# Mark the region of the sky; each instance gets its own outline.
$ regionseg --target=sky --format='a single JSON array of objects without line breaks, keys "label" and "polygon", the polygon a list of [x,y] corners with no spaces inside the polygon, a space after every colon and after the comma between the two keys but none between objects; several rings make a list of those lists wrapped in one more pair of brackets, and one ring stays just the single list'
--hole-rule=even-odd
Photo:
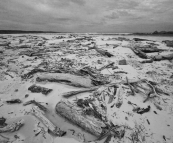
[{"label": "sky", "polygon": [[120,32],[124,33],[137,32],[154,32],[155,30],[160,31],[173,31],[173,0],[0,0],[0,30],[23,30],[46,31],[69,32],[105,32],[109,33]]}]

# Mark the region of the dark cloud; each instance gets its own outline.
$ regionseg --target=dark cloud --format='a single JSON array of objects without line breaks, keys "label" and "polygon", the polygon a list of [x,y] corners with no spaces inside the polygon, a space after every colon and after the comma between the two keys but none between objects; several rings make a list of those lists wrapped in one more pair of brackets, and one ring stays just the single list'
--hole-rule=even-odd
[{"label": "dark cloud", "polygon": [[172,0],[141,0],[143,1],[135,0],[97,0],[31,0],[27,1],[23,0],[0,0],[0,29],[19,29],[24,30],[28,29],[33,30],[54,30],[56,31],[60,29],[64,31],[79,32],[92,32],[96,31],[105,32],[118,32],[133,31],[137,32],[136,30],[140,31],[155,30],[162,30],[173,29],[173,26],[171,29],[171,25],[173,22],[172,16],[173,14],[173,5]]}]

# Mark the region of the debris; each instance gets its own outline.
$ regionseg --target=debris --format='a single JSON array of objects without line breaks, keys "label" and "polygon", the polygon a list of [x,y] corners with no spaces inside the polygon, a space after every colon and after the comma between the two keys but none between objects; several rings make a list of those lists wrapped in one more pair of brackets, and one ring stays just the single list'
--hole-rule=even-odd
[{"label": "debris", "polygon": [[156,102],[154,103],[155,107],[159,110],[162,110],[162,106],[161,108]]},{"label": "debris", "polygon": [[34,69],[29,72],[21,76],[23,79],[28,79],[32,78],[35,73],[42,72],[47,72],[45,70],[41,69]]},{"label": "debris", "polygon": [[151,107],[149,106],[146,108],[142,108],[138,107],[136,111],[137,111],[138,114],[143,114],[147,112],[149,112]]},{"label": "debris", "polygon": [[62,94],[63,97],[68,98],[75,95],[82,93],[89,92],[96,90],[96,88],[88,88],[90,89],[85,89],[76,91],[72,91],[68,92]]},{"label": "debris", "polygon": [[133,49],[131,46],[132,51],[141,58],[144,59],[148,59],[148,56],[143,52],[139,49],[133,47]]},{"label": "debris", "polygon": [[5,122],[6,122],[6,118],[2,117],[0,119],[0,128],[1,128],[7,125]]},{"label": "debris", "polygon": [[34,106],[33,106],[32,110],[31,110],[34,115],[41,120],[46,127],[55,135],[61,137],[65,135],[66,133],[66,132],[61,130],[61,129],[57,127],[52,123],[45,117],[43,112],[38,108]]},{"label": "debris", "polygon": [[165,135],[163,135],[163,138],[166,142],[166,138]]},{"label": "debris", "polygon": [[29,94],[27,94],[26,93],[25,98],[29,97]]},{"label": "debris", "polygon": [[47,108],[42,105],[34,100],[31,100],[26,102],[22,105],[25,106],[31,104],[33,104],[37,106],[42,110],[45,112],[47,111]]},{"label": "debris", "polygon": [[104,66],[97,70],[101,71],[105,69],[106,68],[113,67],[114,63],[115,62],[112,62]]},{"label": "debris", "polygon": [[147,122],[150,126],[150,123],[148,119],[147,118]]},{"label": "debris", "polygon": [[19,130],[24,124],[24,120],[22,119],[18,121],[11,124],[9,124],[2,128],[0,128],[0,133],[10,132],[14,132]]},{"label": "debris", "polygon": [[19,104],[23,102],[19,99],[12,99],[7,101],[6,102],[6,103],[13,104],[18,103]]},{"label": "debris", "polygon": [[56,112],[70,121],[76,125],[80,127],[86,131],[98,137],[99,137],[102,131],[102,129],[100,125],[104,125],[105,127],[105,124],[100,120],[98,124],[97,122],[99,121],[94,120],[94,118],[92,119],[88,118],[83,114],[82,113],[82,109],[81,111],[74,105],[68,101],[64,102],[66,101],[62,101],[58,102],[55,108]]},{"label": "debris", "polygon": [[36,81],[40,82],[43,81],[56,82],[61,83],[65,83],[72,86],[79,87],[91,87],[95,85],[92,84],[92,80],[90,78],[86,78],[81,76],[71,75],[73,74],[56,73],[46,73],[48,74],[44,74],[38,75],[38,78],[37,76]]},{"label": "debris", "polygon": [[27,89],[34,93],[41,93],[45,95],[47,95],[53,90],[48,88],[47,88],[39,86],[38,86],[34,84],[34,85],[31,86]]}]

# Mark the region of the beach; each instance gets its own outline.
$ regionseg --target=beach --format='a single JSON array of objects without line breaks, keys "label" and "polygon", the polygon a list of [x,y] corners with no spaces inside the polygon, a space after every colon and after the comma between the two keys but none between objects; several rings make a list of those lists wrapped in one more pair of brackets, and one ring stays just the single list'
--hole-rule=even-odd
[{"label": "beach", "polygon": [[[101,143],[105,142],[106,137],[98,141],[98,137],[81,127],[80,122],[78,126],[70,119],[65,118],[59,114],[58,103],[63,101],[75,104],[75,100],[82,99],[94,99],[100,103],[95,104],[96,108],[103,104],[105,112],[98,115],[106,117],[106,121],[97,119],[90,115],[85,115],[81,114],[81,116],[91,120],[91,125],[93,120],[97,120],[101,125],[102,121],[106,125],[118,127],[123,131],[123,136],[118,136],[112,131],[109,143],[117,142],[122,143],[173,143],[173,74],[173,47],[167,46],[163,41],[168,40],[172,40],[172,37],[162,36],[156,36],[118,35],[109,35],[61,33],[52,33],[41,34],[1,34],[0,37],[0,129],[0,142],[23,143],[57,143],[61,142],[68,143],[90,142],[95,143]],[[23,122],[21,128],[10,129],[7,131],[1,132],[5,127],[20,120]],[[53,134],[49,132],[52,128],[59,129],[66,133],[61,136],[57,132]],[[48,120],[46,124],[33,110],[37,107],[42,116]],[[89,88],[93,91],[86,91],[69,96],[65,96],[67,92],[88,90]],[[93,109],[94,105],[88,105],[82,106],[82,109],[89,106]],[[33,100],[37,103],[26,103]],[[116,88],[115,94],[111,91]],[[100,125],[99,131],[103,129]],[[2,118],[6,118],[4,123]]]}]

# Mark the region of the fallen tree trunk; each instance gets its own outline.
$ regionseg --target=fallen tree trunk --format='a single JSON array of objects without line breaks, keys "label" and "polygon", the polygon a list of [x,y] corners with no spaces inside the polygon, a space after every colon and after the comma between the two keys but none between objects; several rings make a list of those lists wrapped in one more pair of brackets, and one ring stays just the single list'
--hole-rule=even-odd
[{"label": "fallen tree trunk", "polygon": [[35,106],[36,107],[33,107],[31,111],[36,117],[40,119],[43,123],[53,134],[58,136],[61,137],[65,135],[66,133],[66,132],[61,130],[61,129],[57,127],[52,123],[44,116],[42,111],[40,110],[39,109],[39,108]]},{"label": "fallen tree trunk", "polygon": [[83,111],[81,110],[71,103],[67,101],[65,102],[66,101],[61,101],[56,105],[55,109],[57,113],[58,114],[65,118],[76,125],[80,127],[86,131],[98,137],[99,137],[102,132],[101,124],[102,126],[106,125],[101,121],[97,120],[93,118],[94,119],[89,118],[81,112]]},{"label": "fallen tree trunk", "polygon": [[0,128],[0,133],[8,132],[12,132],[17,131],[24,125],[24,120],[22,119],[17,122],[15,122],[11,124],[4,126],[6,127]]},{"label": "fallen tree trunk", "polygon": [[91,79],[90,78],[86,78],[81,76],[78,76],[70,74],[66,73],[68,74],[60,73],[47,73],[43,74],[38,75],[37,79],[36,77],[36,81],[40,82],[43,81],[48,81],[52,82],[65,83],[72,86],[79,87],[90,87],[94,86]]}]

